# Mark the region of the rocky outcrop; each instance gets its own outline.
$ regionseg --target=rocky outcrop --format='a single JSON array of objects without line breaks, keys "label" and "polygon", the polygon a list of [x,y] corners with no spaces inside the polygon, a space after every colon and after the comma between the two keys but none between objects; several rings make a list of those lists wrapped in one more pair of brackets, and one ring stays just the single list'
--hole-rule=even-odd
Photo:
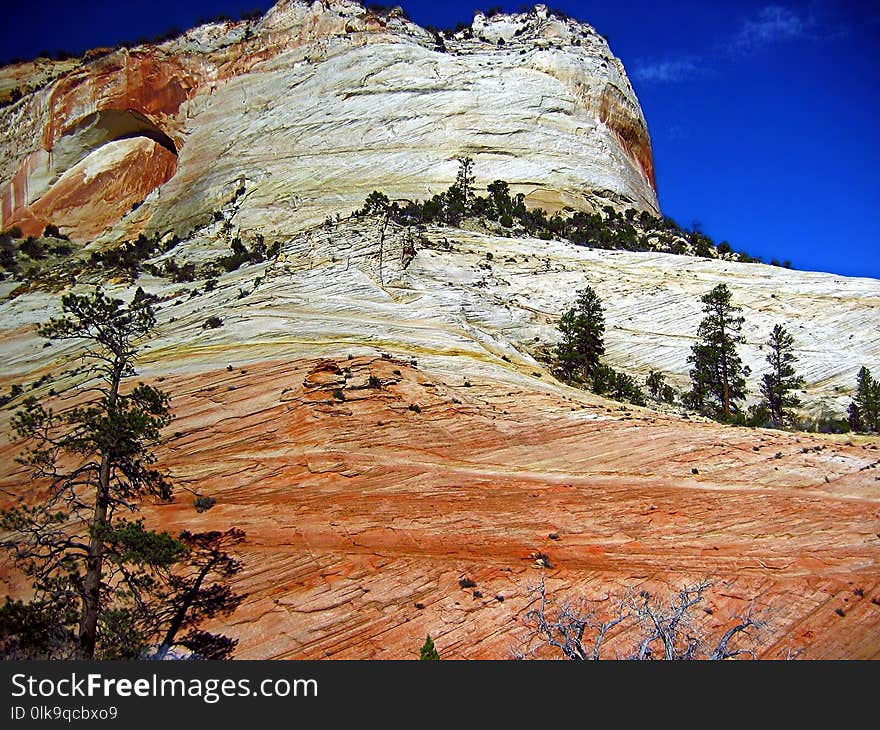
[{"label": "rocky outcrop", "polygon": [[[149,506],[147,519],[165,529],[245,529],[244,570],[235,587],[249,597],[223,630],[239,639],[240,658],[408,658],[430,631],[445,658],[506,658],[521,645],[530,590],[542,577],[533,555],[548,555],[547,585],[555,594],[584,593],[596,599],[637,586],[661,592],[710,575],[717,583],[705,621],[712,632],[754,601],[772,618],[764,634],[763,656],[778,658],[805,647],[810,658],[877,658],[880,606],[880,489],[877,439],[740,429],[608,401],[558,383],[531,353],[554,339],[557,316],[581,283],[592,283],[608,306],[608,361],[638,375],[657,367],[682,385],[686,355],[700,316],[697,296],[721,280],[729,284],[749,323],[744,356],[759,376],[765,331],[780,320],[795,334],[809,410],[842,413],[857,365],[880,361],[877,328],[880,286],[876,281],[663,254],[596,251],[558,242],[505,238],[452,229],[405,230],[364,217],[322,226],[284,242],[278,258],[223,274],[213,288],[143,275],[136,284],[159,296],[157,332],[144,349],[138,375],[172,394],[174,435],[159,455],[179,486],[175,504]],[[1,389],[23,384],[25,393],[66,403],[80,350],[75,341],[44,348],[33,327],[58,311],[57,298],[35,290],[0,302]],[[228,252],[227,218],[211,222],[162,257],[203,263]],[[0,443],[0,494],[11,500],[29,489],[14,458],[19,445]],[[193,508],[192,494],[212,496],[218,505],[201,515]],[[0,412],[0,433],[7,433],[15,400]],[[15,576],[5,575],[10,594],[23,595]],[[111,293],[130,298],[135,287],[116,284]],[[210,316],[220,316],[222,327],[204,329]],[[466,576],[477,584],[466,592],[457,582]],[[234,218],[234,202],[222,214]]]},{"label": "rocky outcrop", "polygon": [[[175,420],[159,457],[179,487],[175,504],[148,506],[148,521],[167,530],[244,528],[243,570],[234,587],[249,596],[223,629],[238,639],[241,658],[408,658],[430,631],[445,658],[508,658],[526,636],[522,616],[543,571],[553,594],[584,593],[596,599],[634,587],[663,592],[709,575],[716,580],[705,628],[715,632],[754,601],[770,618],[761,654],[776,659],[804,647],[812,658],[877,658],[880,606],[880,489],[877,439],[731,428],[668,412],[630,407],[559,384],[531,354],[537,345],[554,341],[557,317],[581,283],[593,284],[608,306],[608,360],[637,374],[658,366],[680,383],[699,315],[698,295],[723,279],[748,317],[746,361],[760,366],[764,330],[781,320],[795,334],[800,367],[808,377],[808,404],[841,412],[858,362],[878,362],[877,318],[880,290],[878,282],[665,254],[595,251],[558,242],[505,238],[452,229],[409,231],[366,218],[324,225],[283,243],[277,261],[241,266],[206,292],[204,280],[180,284],[145,275],[136,284],[159,296],[157,332],[144,349],[138,375],[171,393]],[[58,298],[36,290],[0,302],[1,389],[20,383],[28,394],[66,404],[80,351],[77,342],[57,342],[45,349],[33,326],[57,312]],[[210,222],[163,257],[204,262],[228,252],[227,219]],[[20,446],[0,443],[0,492],[7,501],[30,489],[13,457]],[[193,493],[218,500],[208,513],[195,512]],[[15,400],[0,412],[0,433],[7,433]],[[8,593],[24,595],[14,576],[6,575]],[[111,293],[130,298],[135,287],[116,284]],[[547,555],[553,568],[536,568],[535,554]],[[222,327],[205,329],[211,316],[220,316]],[[466,592],[458,583],[465,576],[477,584]],[[237,202],[224,206],[223,215],[234,218]]]},{"label": "rocky outcrop", "polygon": [[137,206],[152,190],[166,182],[175,173],[177,158],[175,154],[148,138],[139,136],[131,138],[119,138],[104,144],[65,171],[44,195],[33,204],[23,209],[17,222],[24,230],[33,233],[41,232],[48,221],[64,220],[67,228],[84,237],[93,238],[104,232],[105,227],[102,222],[120,218]]},{"label": "rocky outcrop", "polygon": [[[7,124],[0,150],[0,168],[4,182],[0,189],[0,215],[4,227],[18,223],[26,234],[40,234],[47,223],[53,222],[81,240],[89,240],[128,213],[133,203],[140,203],[147,194],[170,179],[176,168],[177,148],[183,133],[176,118],[181,104],[194,87],[194,79],[173,59],[156,60],[146,52],[121,50],[72,70],[59,79],[0,112]],[[113,198],[115,205],[94,207],[96,169],[118,182],[105,198]],[[138,155],[127,141],[135,138],[155,143],[156,150],[141,143]],[[92,174],[77,174],[84,165]]]},{"label": "rocky outcrop", "polygon": [[[497,176],[545,207],[589,206],[588,194],[655,211],[650,143],[643,117],[620,64],[592,28],[536,10],[524,15],[477,16],[469,29],[442,40],[393,13],[381,17],[350,3],[279,4],[257,23],[206,25],[157,48],[124,49],[72,67],[35,65],[27,94],[1,111],[2,226],[17,222],[30,233],[50,222],[99,249],[147,232],[162,241],[134,284],[85,264],[93,250],[51,254],[44,279],[0,281],[0,388],[12,398],[0,411],[0,434],[10,434],[12,413],[26,394],[63,407],[82,383],[81,344],[67,339],[45,347],[34,326],[59,312],[58,288],[88,291],[96,284],[127,300],[138,286],[157,297],[157,330],[142,349],[137,375],[170,393],[175,420],[158,455],[178,486],[175,503],[146,505],[146,521],[167,530],[243,528],[247,534],[235,587],[248,597],[222,630],[238,639],[241,658],[410,658],[429,632],[445,658],[508,658],[526,636],[521,617],[541,576],[556,597],[578,592],[599,599],[634,588],[663,592],[709,575],[717,582],[701,621],[712,632],[754,603],[768,617],[761,654],[776,659],[805,648],[811,658],[880,658],[880,445],[876,438],[730,428],[663,406],[637,409],[556,382],[540,357],[556,341],[558,318],[584,283],[594,287],[606,305],[607,362],[640,378],[654,368],[683,388],[703,294],[723,280],[743,308],[752,400],[764,366],[762,345],[774,323],[794,334],[806,416],[843,415],[859,366],[880,369],[880,282],[662,253],[593,250],[568,243],[492,234],[468,220],[469,229],[400,227],[379,217],[342,217],[376,187],[397,198],[422,197],[450,185],[459,153],[474,156],[479,184]],[[0,507],[34,493],[15,457],[21,444],[0,440]],[[233,244],[251,246],[278,247],[278,255],[225,272],[218,264]],[[170,262],[199,266],[194,282],[155,276]],[[5,594],[26,595],[20,575],[0,571]],[[17,66],[0,72],[0,93],[30,74]],[[213,510],[196,512],[194,495],[216,498]]]},{"label": "rocky outcrop", "polygon": [[[505,367],[503,356],[527,371],[541,367],[542,354],[557,341],[559,317],[586,283],[597,291],[606,310],[606,361],[642,380],[652,370],[659,370],[680,392],[690,387],[688,358],[703,314],[699,298],[722,281],[731,289],[734,303],[743,308],[745,343],[738,348],[751,373],[747,379],[750,403],[759,399],[769,333],[776,324],[783,324],[794,337],[797,368],[806,380],[800,412],[808,420],[845,416],[860,366],[880,371],[880,281],[675,254],[597,250],[565,242],[491,235],[480,231],[438,227],[404,228],[371,216],[327,223],[288,239],[265,239],[280,246],[278,259],[226,273],[212,292],[205,292],[202,280],[183,285],[144,275],[136,283],[177,305],[165,309],[156,346],[166,353],[183,352],[207,366],[219,366],[214,348],[253,350],[255,359],[292,351],[299,357],[343,354],[354,345],[375,353],[385,346],[455,372],[478,373],[485,363]],[[186,240],[151,261],[161,267],[166,260],[203,267],[229,253],[232,240],[249,232],[234,225],[249,194],[245,184]],[[45,292],[35,291],[0,302],[4,330],[19,331],[43,320],[51,301]],[[35,347],[36,360],[6,360],[6,375],[15,380],[40,367],[46,353]],[[218,312],[227,324],[209,336],[201,330],[205,318]],[[18,282],[0,282],[0,297],[20,288]],[[82,287],[100,282],[95,273],[79,276]]]},{"label": "rocky outcrop", "polygon": [[[161,463],[174,474],[178,498],[173,504],[147,506],[148,523],[169,531],[240,528],[248,534],[241,554],[245,567],[233,586],[248,597],[222,628],[239,640],[238,658],[414,658],[426,632],[434,636],[443,658],[510,658],[528,633],[522,617],[543,574],[553,598],[582,594],[597,600],[632,589],[664,592],[708,576],[716,582],[700,617],[706,632],[718,633],[752,604],[769,621],[761,633],[761,656],[778,659],[805,648],[807,658],[879,658],[880,614],[878,443],[689,422],[654,411],[626,407],[548,383],[514,366],[476,368],[468,357],[455,361],[467,371],[439,370],[419,358],[353,354],[364,347],[337,330],[339,357],[299,358],[304,319],[317,331],[327,326],[310,313],[278,321],[258,300],[251,303],[251,331],[277,323],[291,328],[279,357],[267,356],[257,340],[247,348],[223,344],[222,332],[243,326],[228,315],[226,326],[170,350],[156,342],[141,375],[173,394],[174,436],[161,451]],[[13,457],[16,445],[0,442],[0,492],[6,498],[23,490]],[[193,501],[197,494],[217,499],[212,510],[198,514]],[[9,411],[0,411],[0,429],[6,429]],[[166,309],[182,316],[187,304]],[[464,590],[459,582],[465,577],[476,585]]]},{"label": "rocky outcrop", "polygon": [[[258,21],[202,26],[162,45],[120,50],[53,71],[31,64],[0,70],[0,88],[16,83],[27,92],[22,99],[0,110],[0,228],[20,224],[26,234],[37,234],[50,221],[77,240],[90,240],[110,226],[116,235],[146,231],[187,233],[201,216],[219,207],[242,178],[248,182],[249,195],[239,211],[240,225],[280,236],[359,206],[370,190],[381,189],[396,197],[425,197],[450,185],[460,154],[474,156],[481,185],[503,178],[532,202],[552,209],[588,206],[589,193],[603,190],[640,209],[658,210],[650,139],[640,107],[620,62],[591,26],[555,17],[540,5],[531,14],[476,16],[472,27],[446,39],[426,31],[394,12],[384,17],[344,0],[306,4],[282,1]],[[71,184],[75,167],[97,152],[108,167],[101,168],[121,181],[113,192],[120,205],[93,207],[94,192],[85,184],[79,194]],[[103,146],[134,137],[149,139],[177,158],[174,162],[161,152],[130,155],[100,153]],[[145,172],[137,184],[134,171]]]}]

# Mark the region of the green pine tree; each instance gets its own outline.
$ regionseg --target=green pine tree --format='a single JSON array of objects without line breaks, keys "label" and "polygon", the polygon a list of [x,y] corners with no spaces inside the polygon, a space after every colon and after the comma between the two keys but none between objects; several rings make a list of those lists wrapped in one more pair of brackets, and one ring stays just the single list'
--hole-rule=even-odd
[{"label": "green pine tree", "polygon": [[[7,658],[36,658],[123,659],[143,656],[159,634],[176,638],[180,628],[194,630],[199,621],[235,608],[237,597],[221,583],[226,576],[212,563],[199,580],[190,584],[185,581],[204,567],[202,544],[213,544],[211,534],[174,538],[166,532],[149,531],[136,516],[143,500],[171,500],[173,488],[155,464],[154,450],[171,418],[167,394],[147,384],[128,385],[141,344],[156,325],[150,297],[139,290],[129,305],[106,296],[99,288],[91,295],[68,294],[62,298],[62,315],[38,328],[42,337],[78,341],[85,346],[83,357],[92,365],[80,401],[57,412],[30,397],[12,420],[12,428],[28,445],[19,461],[30,470],[33,481],[32,500],[0,512],[0,529],[5,531],[2,542],[20,571],[31,580],[32,598],[27,602],[8,599],[0,609],[0,656]],[[212,657],[219,657],[225,636],[199,635],[199,648],[211,643]],[[168,621],[162,621],[156,598],[172,603]],[[208,585],[211,575],[222,581]]]},{"label": "green pine tree", "polygon": [[562,314],[559,327],[562,336],[556,348],[556,353],[560,368],[565,376],[569,378],[579,376],[586,380],[591,377],[599,364],[599,359],[604,353],[604,312],[599,296],[588,286],[578,292],[578,297],[574,306]]},{"label": "green pine tree", "polygon": [[738,410],[737,402],[745,399],[745,377],[747,373],[737,352],[736,345],[745,341],[740,331],[745,319],[738,314],[742,309],[733,304],[731,293],[725,284],[719,284],[701,298],[705,315],[697,330],[698,342],[693,345],[688,361],[693,366],[691,370],[692,389],[688,399],[690,403],[702,411],[728,419]]},{"label": "green pine tree", "polygon": [[495,180],[487,186],[487,192],[491,203],[492,217],[495,220],[505,220],[502,224],[506,227],[511,227],[513,223],[513,201],[511,197],[508,182],[501,180]]},{"label": "green pine tree", "polygon": [[446,221],[449,225],[458,226],[463,218],[469,214],[473,200],[473,188],[475,180],[473,172],[473,159],[469,157],[460,157],[459,162],[459,168],[455,182],[444,194],[444,202]]},{"label": "green pine tree", "polygon": [[880,382],[874,379],[870,371],[864,365],[858,373],[856,393],[848,409],[849,423],[853,431],[880,431]]},{"label": "green pine tree", "polygon": [[675,397],[675,388],[666,383],[664,375],[660,372],[651,370],[645,381],[646,386],[652,398],[658,401],[673,404]]},{"label": "green pine tree", "polygon": [[459,168],[454,186],[457,196],[462,202],[467,209],[473,198],[473,189],[475,178],[473,171],[474,160],[469,157],[461,157],[459,160]]},{"label": "green pine tree", "polygon": [[436,649],[433,641],[429,634],[428,634],[424,643],[420,650],[420,660],[440,660],[440,655]]},{"label": "green pine tree", "polygon": [[793,352],[795,338],[781,325],[777,324],[772,331],[768,343],[769,351],[766,358],[771,370],[762,377],[761,390],[773,425],[780,429],[791,414],[790,409],[797,407],[801,402],[791,392],[804,386],[804,379],[798,376],[793,365],[797,360]]}]

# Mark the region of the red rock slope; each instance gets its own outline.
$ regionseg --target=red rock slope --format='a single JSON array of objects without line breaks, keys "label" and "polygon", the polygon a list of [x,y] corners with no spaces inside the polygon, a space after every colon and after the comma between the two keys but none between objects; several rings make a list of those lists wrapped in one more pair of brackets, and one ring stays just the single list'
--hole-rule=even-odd
[{"label": "red rock slope", "polygon": [[[174,394],[177,436],[161,453],[177,479],[178,501],[149,510],[150,520],[169,529],[241,527],[246,530],[245,569],[236,587],[250,595],[226,628],[240,640],[240,658],[412,658],[429,631],[445,658],[508,658],[524,636],[521,615],[542,572],[551,591],[600,597],[639,584],[658,590],[709,576],[716,581],[705,616],[707,630],[717,628],[753,600],[768,613],[763,656],[774,658],[804,647],[811,658],[880,658],[880,509],[878,444],[684,421],[643,409],[627,408],[568,389],[550,391],[473,377],[469,388],[462,379],[425,372],[405,361],[360,357],[352,360],[273,362],[168,377],[161,385]],[[10,446],[0,456],[4,490],[21,491],[10,473]],[[218,505],[199,516],[189,490],[214,497]],[[554,567],[542,571],[535,566],[534,553],[545,553]],[[461,589],[458,580],[472,578],[477,589]]]}]

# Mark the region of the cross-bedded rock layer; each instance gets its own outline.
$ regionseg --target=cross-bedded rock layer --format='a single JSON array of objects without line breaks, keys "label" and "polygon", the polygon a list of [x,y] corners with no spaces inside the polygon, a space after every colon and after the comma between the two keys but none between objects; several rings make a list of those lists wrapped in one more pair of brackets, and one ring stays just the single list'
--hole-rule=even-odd
[{"label": "cross-bedded rock layer", "polygon": [[[455,176],[458,155],[472,155],[484,174],[508,180],[532,202],[552,209],[587,206],[589,193],[602,192],[641,209],[658,210],[651,145],[644,117],[620,61],[612,55],[605,40],[590,26],[550,15],[541,5],[532,13],[475,18],[473,26],[446,40],[393,13],[383,16],[344,0],[312,4],[281,1],[260,20],[202,26],[161,45],[123,49],[78,63],[32,63],[0,69],[0,93],[25,89],[22,99],[0,110],[0,228],[18,224],[26,234],[39,234],[48,222],[80,241],[91,240],[113,227],[111,238],[147,231],[185,233],[212,211],[245,179],[251,192],[239,211],[241,225],[268,235],[288,234],[335,213],[356,209],[371,190],[380,188],[397,197],[423,197],[446,188]],[[94,206],[96,192],[84,181],[77,196],[68,188],[72,169],[87,162],[93,174],[119,177],[114,196],[118,206]],[[133,136],[149,140],[160,149],[138,157],[102,153],[103,147]]]},{"label": "cross-bedded rock layer", "polygon": [[[717,631],[753,601],[768,619],[762,652],[775,658],[806,647],[809,657],[878,658],[880,611],[880,511],[877,444],[692,423],[652,411],[629,409],[572,390],[488,374],[468,379],[424,369],[406,359],[360,356],[350,359],[264,361],[229,370],[196,368],[167,377],[161,385],[174,393],[177,435],[161,453],[179,485],[176,504],[148,508],[150,522],[170,530],[239,526],[249,534],[243,553],[246,568],[234,586],[250,595],[224,629],[239,639],[242,658],[412,658],[426,633],[433,635],[444,657],[505,658],[518,648],[526,632],[520,618],[542,573],[553,596],[579,593],[598,599],[635,587],[661,591],[709,576],[716,580],[703,616],[707,631]],[[17,490],[8,445],[3,447],[4,489]],[[192,507],[195,493],[216,498],[216,507],[200,515]],[[534,558],[543,554],[553,568],[539,568]],[[477,585],[463,590],[462,577]]]},{"label": "cross-bedded rock layer", "polygon": [[[553,595],[580,593],[598,599],[636,587],[661,591],[709,576],[717,582],[701,620],[712,632],[754,601],[769,621],[762,653],[775,658],[805,647],[810,658],[880,656],[880,487],[876,439],[729,428],[672,412],[624,406],[557,383],[537,355],[555,340],[557,318],[585,282],[595,287],[607,306],[609,363],[638,376],[656,368],[683,387],[702,294],[723,280],[748,319],[743,357],[752,368],[752,396],[763,367],[761,344],[777,321],[794,333],[808,413],[843,413],[858,366],[880,367],[877,281],[662,254],[596,251],[567,244],[440,228],[407,231],[366,217],[309,225],[357,207],[374,187],[396,198],[424,197],[450,185],[460,153],[475,156],[480,183],[498,177],[546,208],[587,206],[587,193],[656,211],[650,138],[624,69],[592,27],[535,13],[476,18],[471,28],[443,41],[394,13],[382,18],[350,3],[280,3],[259,22],[203,26],[161,46],[117,51],[84,63],[28,64],[0,70],[0,95],[25,87],[24,98],[0,110],[1,221],[37,234],[48,221],[98,249],[146,232],[184,239],[151,262],[206,263],[226,254],[234,237],[280,242],[279,259],[219,275],[215,287],[143,275],[136,284],[159,297],[157,331],[141,353],[140,374],[170,392],[176,419],[158,456],[179,485],[175,504],[147,506],[147,521],[166,530],[243,527],[245,568],[234,586],[249,596],[224,629],[240,640],[240,658],[412,658],[429,632],[444,657],[505,658],[520,646],[529,592],[543,574]],[[21,383],[29,395],[67,404],[79,379],[77,343],[42,344],[33,326],[59,311],[57,297],[13,282],[0,283],[0,388]],[[0,505],[31,494],[15,458],[18,444],[0,444]],[[210,512],[195,512],[196,493],[218,500]],[[115,296],[132,297],[134,286],[103,282]],[[27,594],[16,575],[5,574],[9,594]],[[14,401],[0,412],[0,433],[7,434]],[[84,271],[78,284],[82,292],[98,278]],[[220,328],[203,327],[211,315],[223,320]]]},{"label": "cross-bedded rock layer", "polygon": [[[723,277],[762,329],[783,315],[791,330],[806,322],[853,362],[876,355],[876,341],[849,342],[844,327],[868,331],[876,318],[876,282],[851,280],[849,289],[835,288],[837,277],[669,255],[596,252],[569,245],[501,238],[448,229],[428,230],[419,237],[363,219],[319,228],[284,245],[277,262],[249,265],[220,278],[214,290],[145,276],[137,283],[159,296],[159,327],[141,358],[141,375],[171,393],[176,418],[160,457],[179,485],[176,503],[148,507],[148,520],[168,530],[239,527],[247,531],[244,570],[235,587],[250,595],[225,629],[240,640],[239,657],[412,657],[429,631],[445,657],[507,658],[525,636],[520,618],[541,575],[534,556],[544,553],[554,567],[542,569],[554,595],[582,592],[595,599],[636,586],[661,591],[708,576],[718,581],[703,617],[713,631],[754,601],[769,613],[763,653],[774,658],[805,647],[811,657],[877,657],[880,610],[880,453],[876,439],[739,429],[608,401],[559,384],[530,353],[535,337],[548,340],[568,293],[585,280],[597,284],[609,305],[609,353],[617,366],[647,357],[655,338],[678,342],[669,328],[693,331],[699,316],[696,295]],[[57,312],[57,302],[36,291],[2,303],[3,390],[16,382],[43,399],[52,387],[66,403],[78,351],[76,342],[43,347],[32,326]],[[6,443],[0,452],[4,500],[27,494],[28,486],[12,459],[18,447]],[[799,354],[810,376],[838,382],[820,350],[798,335]],[[205,230],[177,252],[195,260],[224,250]],[[201,515],[193,507],[195,494],[214,497],[218,505]],[[806,303],[817,297],[835,302],[822,318]],[[670,368],[687,354],[685,345],[669,344]],[[810,388],[835,405],[834,388],[819,384]],[[656,290],[639,283],[642,270],[654,272]],[[221,316],[223,327],[203,329],[208,316]],[[9,408],[0,411],[0,432],[8,433]],[[640,331],[642,316],[654,322],[653,336]],[[665,317],[662,299],[681,300]],[[131,297],[132,288],[116,286],[111,293]],[[793,299],[772,297],[787,285]],[[477,584],[467,591],[458,584],[463,577]]]}]

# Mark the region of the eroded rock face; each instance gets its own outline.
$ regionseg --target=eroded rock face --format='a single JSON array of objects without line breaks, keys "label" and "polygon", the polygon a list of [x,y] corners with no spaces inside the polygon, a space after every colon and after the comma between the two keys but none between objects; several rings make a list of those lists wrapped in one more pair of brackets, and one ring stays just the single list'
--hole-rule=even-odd
[{"label": "eroded rock face", "polygon": [[[145,506],[149,525],[170,531],[242,528],[248,537],[240,552],[245,567],[232,586],[248,598],[219,628],[239,640],[238,658],[413,659],[426,633],[433,635],[444,658],[510,659],[529,633],[522,619],[543,576],[554,599],[577,594],[600,600],[633,589],[664,593],[708,576],[716,583],[696,617],[704,631],[717,636],[752,605],[769,622],[761,634],[760,656],[776,659],[804,649],[808,658],[878,658],[880,654],[880,496],[877,442],[687,422],[656,411],[626,407],[547,382],[515,367],[483,367],[464,357],[444,368],[399,356],[366,355],[302,358],[294,335],[283,358],[260,356],[260,348],[219,347],[215,341],[227,326],[198,338],[198,347],[152,348],[142,375],[173,394],[175,436],[160,451],[160,462],[173,473],[179,495],[173,504]],[[0,505],[24,491],[11,443],[0,441]],[[216,498],[213,510],[197,513],[193,493]],[[5,590],[20,597],[26,589],[6,573]],[[545,555],[552,568],[536,565],[535,554]],[[0,429],[7,429],[9,412],[0,410]],[[269,318],[253,303],[254,319]],[[465,577],[475,584],[466,590],[458,582]]]},{"label": "eroded rock face", "polygon": [[[392,13],[384,18],[349,2],[280,2],[259,21],[203,26],[161,46],[119,50],[73,67],[25,64],[0,70],[0,90],[15,86],[27,92],[21,100],[0,110],[0,228],[19,223],[26,234],[37,234],[50,221],[77,240],[90,240],[110,226],[114,236],[145,230],[182,235],[223,204],[242,179],[249,182],[249,196],[239,210],[239,224],[272,235],[288,234],[330,215],[355,209],[374,188],[396,197],[424,197],[445,189],[455,177],[458,155],[474,156],[480,185],[503,178],[532,202],[552,209],[586,206],[590,191],[604,191],[639,209],[658,211],[650,139],[640,107],[619,60],[591,26],[557,18],[539,6],[532,14],[477,16],[471,28],[445,40]],[[145,170],[143,185],[127,185],[122,208],[92,206],[95,191],[71,187],[71,170],[106,145],[134,136],[152,140],[178,158],[173,166],[166,155],[116,155],[106,173],[131,181],[134,170]],[[145,201],[134,214],[131,203]]]},{"label": "eroded rock face", "polygon": [[[707,630],[718,631],[753,602],[770,613],[761,654],[776,659],[805,647],[810,658],[880,657],[880,463],[877,439],[731,428],[679,413],[611,402],[556,382],[538,354],[556,340],[558,318],[584,283],[592,285],[606,304],[608,363],[640,377],[655,368],[680,387],[687,385],[687,356],[701,315],[698,297],[723,280],[744,310],[752,399],[764,366],[761,345],[776,322],[794,333],[807,413],[843,413],[859,366],[880,367],[880,284],[876,281],[673,255],[593,250],[564,243],[445,228],[405,229],[368,217],[309,224],[356,207],[374,187],[397,197],[428,195],[450,185],[459,153],[475,156],[479,181],[504,177],[542,206],[583,205],[586,190],[603,189],[640,208],[656,209],[649,137],[623,69],[591,28],[552,18],[545,10],[518,16],[476,17],[470,32],[444,42],[394,15],[382,19],[348,3],[302,5],[281,2],[259,24],[207,25],[159,48],[117,52],[82,67],[37,68],[44,86],[2,111],[2,216],[36,233],[49,220],[76,237],[110,243],[157,231],[170,246],[150,262],[206,265],[229,253],[232,241],[279,243],[279,257],[183,284],[143,273],[136,282],[104,281],[97,269],[76,270],[78,293],[101,283],[111,295],[130,300],[137,286],[157,296],[157,329],[142,351],[137,375],[170,393],[175,419],[158,457],[178,486],[176,503],[145,507],[148,523],[168,531],[243,528],[247,535],[235,588],[249,596],[222,630],[238,639],[241,658],[411,658],[429,632],[445,658],[509,658],[525,637],[521,617],[542,574],[551,592],[602,598],[634,588],[663,592],[710,575],[718,583],[702,619]],[[34,327],[60,311],[58,294],[0,282],[0,389],[23,385],[23,393],[0,410],[0,436],[9,435],[11,415],[26,394],[63,408],[87,374],[78,370],[82,343],[62,341],[45,348]],[[15,457],[21,446],[0,437],[0,508],[34,493]],[[2,594],[28,595],[19,575],[2,572]],[[0,71],[0,92],[28,76],[18,69]],[[195,512],[192,492],[217,499],[210,512]]]},{"label": "eroded rock face", "polygon": [[102,222],[122,217],[142,201],[147,194],[173,176],[176,168],[177,156],[149,138],[139,136],[114,140],[96,149],[67,170],[43,196],[22,211],[19,223],[25,233],[39,234],[44,228],[47,221],[64,220],[68,228],[77,232],[79,236],[94,238],[105,231]]},{"label": "eroded rock face", "polygon": [[[430,631],[445,658],[509,658],[528,633],[521,619],[542,573],[554,595],[581,593],[597,599],[637,587],[663,593],[710,575],[717,583],[702,620],[715,633],[752,603],[770,613],[761,654],[776,659],[803,648],[811,658],[880,657],[880,452],[877,438],[740,429],[605,400],[557,382],[531,351],[554,338],[560,311],[583,281],[594,285],[608,305],[608,362],[641,376],[655,366],[680,385],[699,313],[698,295],[723,279],[751,322],[743,352],[759,377],[761,338],[780,319],[795,334],[801,370],[809,377],[808,407],[841,411],[848,397],[835,389],[851,381],[859,361],[877,363],[878,282],[662,254],[596,251],[557,242],[502,238],[453,229],[428,229],[418,234],[365,218],[319,227],[284,243],[277,261],[248,265],[221,276],[209,292],[202,280],[181,284],[143,274],[134,285],[108,285],[111,294],[130,299],[137,285],[158,296],[158,328],[142,352],[137,375],[171,393],[175,420],[158,458],[179,487],[175,504],[147,506],[148,522],[167,530],[243,528],[248,534],[235,587],[249,597],[222,629],[238,639],[241,658],[409,658]],[[65,340],[45,349],[33,326],[58,313],[58,298],[32,291],[0,303],[1,389],[16,385],[58,407],[69,403],[81,344]],[[219,220],[163,256],[203,262],[228,250]],[[19,444],[0,441],[0,506],[31,492],[15,457]],[[208,513],[195,512],[192,491],[218,500]],[[14,575],[3,574],[6,591],[19,598],[27,591]],[[21,399],[0,410],[0,433],[10,433],[9,418]],[[553,568],[536,567],[535,554],[547,555]],[[203,327],[212,315],[223,319],[216,330]],[[477,584],[466,592],[458,583],[465,576]]]},{"label": "eroded rock face", "polygon": [[[0,112],[6,125],[0,152],[0,217],[4,228],[17,223],[26,235],[38,235],[49,221],[70,232],[74,239],[88,240],[128,213],[132,205],[173,176],[182,129],[176,118],[182,102],[194,88],[194,78],[172,57],[156,59],[147,52],[121,50],[76,68]],[[95,191],[88,174],[75,184],[77,168],[89,159],[94,169],[96,159],[105,175],[125,180],[127,185],[106,193],[118,199],[119,205],[92,207]],[[140,154],[119,154],[119,143],[135,138],[154,142],[169,154],[149,150],[141,144]]]}]

